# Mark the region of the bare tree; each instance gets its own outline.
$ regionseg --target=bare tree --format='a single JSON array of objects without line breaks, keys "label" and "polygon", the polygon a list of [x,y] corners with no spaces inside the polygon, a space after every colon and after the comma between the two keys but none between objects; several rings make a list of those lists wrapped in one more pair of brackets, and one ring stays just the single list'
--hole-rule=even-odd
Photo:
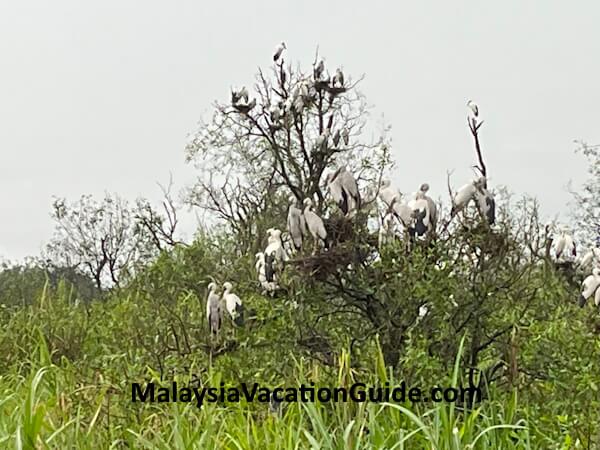
[{"label": "bare tree", "polygon": [[115,195],[106,194],[100,203],[93,199],[91,195],[84,195],[76,202],[70,204],[61,198],[55,199],[51,215],[56,224],[54,236],[47,248],[48,254],[60,264],[69,267],[82,269],[93,278],[98,289],[111,285],[118,286],[124,278],[132,274],[136,265],[148,260],[154,253],[146,230],[136,221],[132,210],[126,201]]},{"label": "bare tree", "polygon": [[259,68],[253,91],[249,93],[244,89],[232,92],[230,103],[215,102],[212,120],[202,123],[187,147],[187,159],[199,168],[200,174],[196,183],[189,191],[188,202],[212,213],[229,225],[236,233],[250,238],[262,234],[256,226],[260,216],[269,215],[269,210],[281,204],[291,194],[300,201],[307,197],[316,197],[318,210],[324,208],[325,193],[321,184],[325,169],[344,164],[355,174],[359,184],[374,183],[383,170],[391,165],[389,145],[385,126],[379,136],[368,141],[364,140],[369,110],[364,96],[355,89],[360,79],[354,82],[350,77],[332,79],[317,63],[318,54],[310,71],[294,68],[281,58],[266,72]]}]

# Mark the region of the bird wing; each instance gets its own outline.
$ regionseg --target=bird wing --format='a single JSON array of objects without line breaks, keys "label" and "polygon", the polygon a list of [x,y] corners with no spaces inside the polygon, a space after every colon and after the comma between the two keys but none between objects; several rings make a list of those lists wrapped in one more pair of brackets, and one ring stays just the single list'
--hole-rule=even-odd
[{"label": "bird wing", "polygon": [[288,231],[296,248],[300,248],[302,244],[301,216],[301,214],[299,210],[293,206],[291,206],[288,213],[288,218],[287,225]]},{"label": "bird wing", "polygon": [[359,197],[359,192],[357,182],[353,175],[349,171],[345,171],[341,174],[342,178],[341,181],[343,187],[350,195],[356,199],[360,198]]},{"label": "bird wing", "polygon": [[454,199],[454,205],[457,209],[461,208],[467,204],[472,198],[476,191],[475,185],[474,187],[472,183],[469,183],[460,188]]},{"label": "bird wing", "polygon": [[340,184],[339,180],[334,178],[333,181],[329,181],[328,188],[330,193],[333,199],[338,205],[343,201],[342,188]]}]

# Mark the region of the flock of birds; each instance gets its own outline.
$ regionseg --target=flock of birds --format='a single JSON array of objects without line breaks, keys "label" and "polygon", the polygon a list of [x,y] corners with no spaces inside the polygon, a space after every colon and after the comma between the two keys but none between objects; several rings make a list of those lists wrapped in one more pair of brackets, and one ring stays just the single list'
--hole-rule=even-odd
[{"label": "flock of birds", "polygon": [[[405,201],[400,190],[394,187],[389,179],[383,179],[379,185],[366,191],[365,199],[361,195],[356,178],[344,165],[326,174],[325,184],[330,197],[346,217],[352,218],[361,207],[368,207],[380,201],[385,212],[379,226],[379,248],[408,233],[411,239],[425,236],[435,230],[438,219],[438,208],[433,199],[428,195],[429,185],[424,183]],[[290,196],[286,232],[273,228],[267,229],[267,245],[263,252],[256,253],[255,267],[263,292],[273,293],[279,288],[278,275],[291,255],[301,250],[310,236],[317,247],[327,251],[331,244],[324,222],[314,209],[313,199],[309,197],[303,199],[301,205],[295,196]],[[496,206],[494,196],[488,188],[486,176],[480,176],[461,187],[452,197],[451,218],[462,211],[473,202],[481,216],[490,226],[496,223]],[[208,285],[207,318],[211,332],[216,335],[221,327],[224,308],[237,325],[243,324],[243,305],[241,299],[232,292],[232,283],[224,283],[222,297],[217,292],[217,285],[213,282]],[[600,248],[592,248],[579,262],[580,268],[594,267],[591,275],[584,279],[579,303],[582,307],[590,297],[595,296],[595,304],[600,307]],[[277,122],[289,108],[296,111],[302,109],[314,86],[305,81],[301,83],[296,93],[288,98],[289,104],[275,105],[270,111],[272,122]],[[557,261],[570,261],[576,257],[575,243],[569,231],[563,226],[553,240]],[[337,69],[334,77],[323,78],[325,70],[324,61],[320,60],[314,69],[315,85],[322,82],[331,89],[344,88],[344,76],[341,69]],[[231,104],[239,113],[246,114],[256,106],[256,99],[249,100],[248,90],[244,87],[238,91],[232,91]],[[479,118],[479,107],[470,99],[467,103],[470,123],[476,125]],[[335,132],[332,140],[336,147],[341,139],[347,146],[350,139],[348,129]],[[326,144],[329,138],[329,126],[316,140],[316,146],[320,148]],[[273,62],[278,61],[286,47],[283,41],[276,49],[273,55]],[[419,311],[420,316],[427,312]]]}]

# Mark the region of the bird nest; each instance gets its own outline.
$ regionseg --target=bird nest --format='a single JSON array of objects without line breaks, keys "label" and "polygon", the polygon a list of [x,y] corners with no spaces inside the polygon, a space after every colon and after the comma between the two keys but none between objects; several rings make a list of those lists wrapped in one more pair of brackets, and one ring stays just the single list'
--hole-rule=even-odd
[{"label": "bird nest", "polygon": [[295,258],[288,261],[288,264],[293,265],[299,270],[307,274],[309,274],[320,280],[326,279],[330,275],[337,272],[339,267],[345,267],[349,264],[355,261],[357,251],[354,248],[346,246],[338,246],[313,255],[301,256]]}]

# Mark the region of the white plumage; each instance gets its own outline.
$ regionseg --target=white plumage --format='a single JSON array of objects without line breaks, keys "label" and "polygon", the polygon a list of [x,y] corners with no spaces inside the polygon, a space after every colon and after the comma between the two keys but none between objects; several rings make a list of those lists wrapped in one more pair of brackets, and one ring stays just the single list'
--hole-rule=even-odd
[{"label": "white plumage", "polygon": [[229,282],[225,282],[223,286],[224,290],[223,294],[223,298],[225,302],[225,307],[230,316],[234,322],[238,325],[243,325],[243,305],[241,299],[235,294],[231,292],[233,288],[232,284]]},{"label": "white plumage", "polygon": [[580,265],[581,267],[585,268],[592,265],[600,265],[600,248],[595,247],[590,250],[581,258]]},{"label": "white plumage", "polygon": [[467,103],[467,107],[469,108],[471,113],[477,118],[479,113],[478,108],[478,106],[471,100],[470,99]]},{"label": "white plumage", "polygon": [[220,331],[222,317],[221,300],[219,296],[216,292],[217,287],[215,283],[211,282],[208,286],[208,294],[206,307],[207,319],[210,330],[212,334],[216,334]]},{"label": "white plumage", "polygon": [[286,46],[284,42],[281,42],[276,48],[274,53],[273,56],[273,60],[276,62],[278,60],[282,53],[285,48],[286,50]]},{"label": "white plumage", "polygon": [[379,237],[378,241],[380,250],[384,246],[389,244],[393,242],[396,235],[396,225],[395,218],[393,213],[389,213],[384,216],[381,225],[379,229]]},{"label": "white plumage", "polygon": [[420,192],[422,192],[424,197],[427,202],[429,211],[429,216],[430,224],[433,229],[437,223],[437,206],[433,199],[426,194],[429,190],[429,183],[423,183],[420,187]]},{"label": "white plumage", "polygon": [[471,182],[461,187],[455,195],[452,201],[452,214],[455,214],[464,208],[474,197],[477,190],[477,180],[472,180]]},{"label": "white plumage", "polygon": [[576,256],[576,246],[572,236],[565,227],[561,227],[559,233],[555,237],[556,246],[555,249],[555,255],[557,260],[566,261],[572,261]]},{"label": "white plumage", "polygon": [[303,238],[307,233],[305,220],[301,209],[296,206],[296,197],[290,197],[290,203],[287,220],[287,228],[295,248],[299,251],[302,246]]},{"label": "white plumage", "polygon": [[352,211],[356,211],[359,207],[360,203],[360,194],[356,180],[352,174],[347,170],[344,165],[334,172],[327,175],[326,182],[328,189],[332,197],[341,209],[344,214],[347,215]]},{"label": "white plumage", "polygon": [[496,215],[495,210],[495,200],[492,194],[484,187],[478,187],[475,193],[475,197],[477,204],[479,210],[482,216],[485,217],[489,224],[492,225],[495,223],[495,219]]},{"label": "white plumage", "polygon": [[303,203],[305,207],[304,211],[304,215],[306,223],[308,230],[315,240],[316,240],[327,246],[326,240],[327,236],[323,221],[316,213],[312,211],[313,201],[309,198],[305,198]]},{"label": "white plumage", "polygon": [[[600,268],[595,268],[592,273],[592,274],[585,278],[582,284],[581,293],[579,299],[579,306],[583,307],[588,299],[594,295],[599,289],[600,285]],[[598,295],[596,297],[595,301],[598,301]]]},{"label": "white plumage", "polygon": [[396,188],[392,187],[389,179],[384,179],[381,183],[379,191],[379,197],[389,209],[394,202],[400,201],[401,196],[400,192]]}]

